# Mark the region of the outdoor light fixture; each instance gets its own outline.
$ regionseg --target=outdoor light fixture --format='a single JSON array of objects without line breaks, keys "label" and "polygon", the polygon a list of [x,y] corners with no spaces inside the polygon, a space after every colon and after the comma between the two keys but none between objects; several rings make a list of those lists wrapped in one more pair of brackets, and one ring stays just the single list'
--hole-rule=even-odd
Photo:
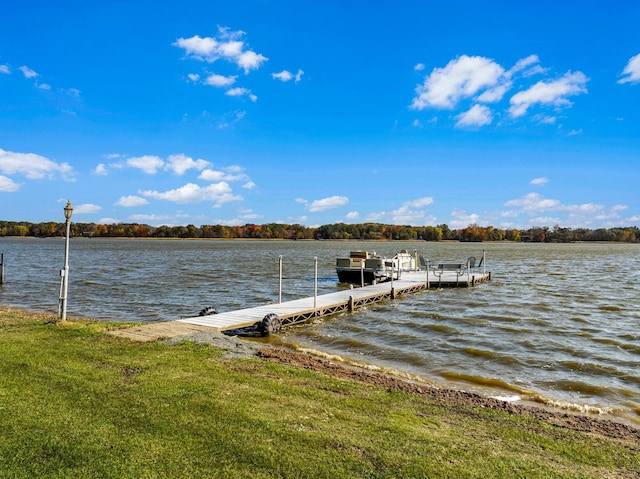
[{"label": "outdoor light fixture", "polygon": [[66,321],[67,303],[68,279],[69,263],[68,265],[69,249],[70,225],[73,209],[69,200],[64,208],[64,213],[66,224],[65,252],[64,261],[64,268],[60,271],[61,279],[61,285],[59,301],[59,320]]},{"label": "outdoor light fixture", "polygon": [[69,200],[68,200],[67,204],[64,208],[64,213],[67,224],[70,220],[72,215],[73,209]]}]

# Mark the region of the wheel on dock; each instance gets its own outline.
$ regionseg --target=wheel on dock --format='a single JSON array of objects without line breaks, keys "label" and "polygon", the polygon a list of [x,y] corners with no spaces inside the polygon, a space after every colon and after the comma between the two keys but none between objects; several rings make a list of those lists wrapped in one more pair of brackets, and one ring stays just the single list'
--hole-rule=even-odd
[{"label": "wheel on dock", "polygon": [[267,336],[271,334],[276,334],[280,331],[282,326],[282,322],[275,313],[269,313],[262,320],[260,329],[262,336]]},{"label": "wheel on dock", "polygon": [[216,308],[211,306],[208,306],[204,308],[199,312],[198,316],[204,316],[218,314],[218,312]]}]

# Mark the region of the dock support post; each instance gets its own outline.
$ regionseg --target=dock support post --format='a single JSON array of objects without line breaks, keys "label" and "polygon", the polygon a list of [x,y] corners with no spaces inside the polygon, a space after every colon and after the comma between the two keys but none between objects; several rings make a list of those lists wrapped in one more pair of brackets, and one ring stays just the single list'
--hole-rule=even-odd
[{"label": "dock support post", "polygon": [[4,277],[5,279],[4,270],[4,253],[0,253],[0,285],[4,284]]},{"label": "dock support post", "polygon": [[364,287],[365,283],[364,282],[364,261],[361,261],[361,287]]},{"label": "dock support post", "polygon": [[428,290],[430,289],[429,276],[429,261],[427,258],[426,263],[426,289]]},{"label": "dock support post", "polygon": [[483,250],[483,257],[482,261],[483,269],[483,275],[485,274],[486,262],[486,252],[487,251]]},{"label": "dock support post", "polygon": [[348,301],[348,311],[351,312],[354,310],[354,300],[353,295],[350,295]]},{"label": "dock support post", "polygon": [[282,303],[282,282],[283,262],[283,256],[279,254],[279,285],[278,304]]},{"label": "dock support post", "polygon": [[317,306],[317,290],[318,270],[318,258],[314,256],[314,310]]}]

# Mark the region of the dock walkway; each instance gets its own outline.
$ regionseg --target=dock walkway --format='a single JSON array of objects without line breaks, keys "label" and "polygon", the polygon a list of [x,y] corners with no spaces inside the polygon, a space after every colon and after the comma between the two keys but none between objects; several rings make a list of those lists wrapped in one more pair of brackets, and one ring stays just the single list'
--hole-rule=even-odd
[{"label": "dock walkway", "polygon": [[[426,271],[403,272],[400,279],[392,281],[350,289],[279,303],[275,303],[215,314],[185,318],[167,322],[153,323],[112,331],[113,335],[129,337],[134,340],[145,341],[178,336],[201,330],[227,331],[257,326],[267,327],[266,333],[277,332],[281,327],[314,318],[356,309],[362,306],[433,288],[454,287],[470,287],[490,280],[491,272],[463,273],[445,270],[438,273],[430,271],[427,278]],[[269,315],[276,322],[269,327],[264,324]]]}]

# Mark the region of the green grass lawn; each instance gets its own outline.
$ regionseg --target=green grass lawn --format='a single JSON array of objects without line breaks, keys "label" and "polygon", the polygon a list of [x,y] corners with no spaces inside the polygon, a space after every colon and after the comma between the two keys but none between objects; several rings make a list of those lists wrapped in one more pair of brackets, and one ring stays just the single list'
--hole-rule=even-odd
[{"label": "green grass lawn", "polygon": [[213,347],[185,342],[172,347],[161,343],[138,343],[104,334],[110,323],[77,320],[64,325],[52,323],[52,317],[0,311],[0,478],[216,478],[459,478],[640,477],[640,444],[593,436],[552,426],[539,420],[484,408],[463,408],[418,395],[406,394],[259,359],[227,360]]}]

